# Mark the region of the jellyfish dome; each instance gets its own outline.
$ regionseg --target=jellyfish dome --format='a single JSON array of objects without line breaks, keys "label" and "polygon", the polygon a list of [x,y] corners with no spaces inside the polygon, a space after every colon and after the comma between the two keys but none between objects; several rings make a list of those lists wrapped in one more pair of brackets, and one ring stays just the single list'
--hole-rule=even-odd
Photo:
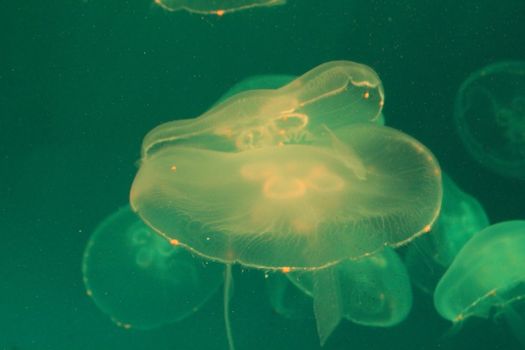
[{"label": "jellyfish dome", "polygon": [[[347,259],[329,267],[312,271],[297,270],[286,274],[289,279],[293,283],[306,294],[313,297],[313,307],[316,318],[321,344],[323,344],[342,318],[344,318],[361,325],[377,327],[391,327],[403,321],[407,316],[412,306],[412,293],[408,274],[401,260],[391,248],[386,248],[380,252],[355,260]],[[324,281],[332,284],[332,288],[326,288],[326,285],[319,285]]]},{"label": "jellyfish dome", "polygon": [[501,62],[485,67],[471,75],[460,87],[455,104],[455,119],[458,132],[468,151],[478,162],[493,171],[501,175],[525,179],[525,62],[513,61],[515,62]]},{"label": "jellyfish dome", "polygon": [[154,129],[145,137],[139,170],[133,183],[130,196],[131,206],[148,225],[165,237],[207,258],[226,263],[238,263],[257,268],[277,269],[288,268],[310,269],[328,266],[346,258],[357,258],[382,249],[385,245],[398,246],[429,230],[439,212],[442,197],[440,169],[433,155],[420,143],[402,132],[377,124],[383,104],[383,92],[380,80],[371,68],[354,62],[339,61],[323,64],[277,90],[253,90],[236,94],[195,119],[169,122]]},{"label": "jellyfish dome", "polygon": [[211,262],[205,262],[193,256],[183,248],[172,245],[143,223],[137,215],[128,206],[124,206],[102,222],[90,239],[85,250],[82,267],[84,281],[87,293],[99,308],[111,318],[116,324],[125,328],[150,329],[172,322],[182,320],[197,311],[219,287],[223,283],[222,266]]},{"label": "jellyfish dome", "polygon": [[525,221],[507,221],[490,226],[475,235],[462,249],[438,284],[434,294],[434,305],[441,316],[454,322],[459,322],[471,316],[488,317],[496,309],[506,309],[511,306],[513,301],[523,300],[525,296]]},{"label": "jellyfish dome", "polygon": [[285,4],[287,0],[155,0],[155,3],[161,7],[169,11],[175,11],[184,10],[191,13],[195,13],[203,15],[214,15],[221,16],[226,14],[259,7],[271,7]]}]

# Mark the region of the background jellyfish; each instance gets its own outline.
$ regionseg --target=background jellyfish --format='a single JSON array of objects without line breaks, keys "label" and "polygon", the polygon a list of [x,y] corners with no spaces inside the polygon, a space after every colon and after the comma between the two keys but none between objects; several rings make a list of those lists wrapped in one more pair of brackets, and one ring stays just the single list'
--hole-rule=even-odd
[{"label": "background jellyfish", "polygon": [[508,221],[493,225],[476,234],[461,250],[453,263],[439,282],[434,294],[434,305],[441,316],[455,323],[461,322],[472,316],[487,318],[493,314],[503,314],[520,342],[525,346],[525,323],[522,315],[514,309],[515,305],[522,308],[525,294],[525,221]]},{"label": "background jellyfish", "polygon": [[380,79],[370,67],[350,61],[333,61],[318,66],[286,85],[276,90],[253,90],[237,94],[212,108],[198,118],[172,121],[156,127],[145,136],[142,148],[142,158],[146,158],[157,149],[167,145],[178,146],[182,145],[226,152],[236,152],[273,146],[309,143],[328,129],[333,130],[359,122],[379,122],[384,101],[384,92]]},{"label": "background jellyfish", "polygon": [[145,225],[131,210],[129,206],[125,206],[110,216],[96,229],[85,250],[82,268],[87,293],[104,313],[108,314],[117,325],[127,328],[151,329],[170,322],[181,320],[197,311],[204,302],[216,291],[223,281],[222,269],[220,265],[203,261],[193,256],[183,248],[174,246]]},{"label": "background jellyfish", "polygon": [[[343,317],[351,321],[365,326],[388,327],[395,325],[404,320],[410,311],[412,304],[412,293],[408,274],[401,260],[392,249],[387,248],[373,255],[356,260],[346,259],[333,266],[312,272],[308,271],[289,272],[286,276],[305,293],[314,298],[314,311],[316,318],[322,345]],[[325,294],[326,289],[318,283],[324,279],[316,278],[318,274],[326,275],[333,280],[336,286],[329,295]]]},{"label": "background jellyfish", "polygon": [[429,294],[433,293],[435,287],[439,279],[464,245],[475,234],[489,225],[489,220],[481,204],[472,196],[462,191],[447,174],[443,172],[443,201],[439,217],[429,233],[422,236],[416,240],[409,246],[405,257],[405,261],[412,280],[416,285]]},{"label": "background jellyfish", "polygon": [[167,10],[172,11],[176,11],[183,10],[194,13],[206,15],[216,15],[221,16],[226,14],[258,7],[271,7],[285,4],[287,0],[155,0],[155,3]]},{"label": "background jellyfish", "polygon": [[455,119],[458,131],[461,138],[470,154],[480,163],[495,172],[502,175],[525,179],[525,62],[501,62],[486,67],[474,73],[461,85],[456,99],[455,110]]}]

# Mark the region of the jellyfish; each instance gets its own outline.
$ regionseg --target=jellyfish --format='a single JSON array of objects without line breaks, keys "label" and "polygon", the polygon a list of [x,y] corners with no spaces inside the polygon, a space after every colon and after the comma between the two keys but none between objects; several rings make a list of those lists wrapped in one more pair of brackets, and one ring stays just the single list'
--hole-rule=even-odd
[{"label": "jellyfish", "polygon": [[128,205],[123,207],[106,219],[95,231],[86,247],[82,265],[83,277],[87,292],[98,307],[118,325],[125,328],[150,329],[185,318],[197,311],[219,287],[223,281],[222,266],[196,258],[183,248],[172,245],[143,223],[137,215],[133,213]]},{"label": "jellyfish", "polygon": [[[397,130],[377,124],[383,103],[383,89],[377,75],[368,67],[354,63],[340,61],[323,64],[278,90],[252,90],[234,95],[195,120],[173,121],[155,128],[145,137],[139,169],[130,192],[130,204],[145,223],[167,239],[205,258],[226,264],[225,311],[229,300],[231,279],[231,265],[235,263],[252,268],[287,271],[302,269],[319,272],[314,274],[315,285],[320,287],[314,292],[316,300],[321,301],[324,295],[330,296],[339,288],[330,269],[322,269],[346,259],[355,259],[376,253],[386,246],[399,246],[430,230],[439,213],[442,195],[440,168],[435,158],[427,148],[411,137]],[[334,322],[318,315],[329,315],[331,306],[327,302],[317,307],[316,317],[321,340],[327,338]]]},{"label": "jellyfish", "polygon": [[472,196],[462,191],[452,179],[447,174],[443,173],[443,201],[440,216],[430,232],[414,241],[408,248],[405,258],[406,264],[414,284],[427,293],[432,294],[439,279],[464,245],[473,235],[489,225],[489,220],[481,204]]},{"label": "jellyfish", "polygon": [[169,11],[175,11],[184,10],[191,13],[195,13],[205,15],[214,15],[221,16],[226,14],[258,7],[271,7],[285,4],[287,0],[155,0],[155,3],[161,7]]},{"label": "jellyfish", "polygon": [[409,136],[391,128],[362,123],[340,129],[330,135],[334,140],[334,146],[300,145],[278,146],[233,153],[187,147],[165,147],[143,160],[131,188],[131,205],[145,222],[170,240],[174,239],[202,256],[225,263],[236,262],[256,268],[280,268],[288,266],[307,268],[327,266],[345,258],[356,258],[379,250],[385,245],[400,245],[429,230],[439,212],[441,200],[441,178],[437,162],[427,149]]},{"label": "jellyfish", "polygon": [[[347,259],[324,269],[313,271],[297,271],[286,274],[293,283],[314,299],[314,311],[317,319],[323,317],[332,319],[328,324],[335,328],[342,317],[358,324],[377,327],[388,327],[396,325],[406,318],[412,306],[412,294],[409,277],[405,267],[395,251],[388,247],[378,253],[355,260]],[[337,288],[332,290],[332,295],[316,295],[320,292],[323,293],[325,289],[315,284],[319,282],[314,277],[318,273],[329,274],[336,282]],[[321,329],[320,334],[327,336],[331,333],[331,329]],[[327,307],[327,303],[332,312],[326,313]],[[327,338],[321,338],[321,344],[325,342]],[[322,326],[326,323],[320,322],[318,326]]]},{"label": "jellyfish", "polygon": [[264,147],[311,143],[320,134],[325,134],[327,129],[334,130],[356,123],[367,122],[377,122],[380,118],[384,100],[383,88],[378,76],[370,67],[349,61],[335,61],[323,64],[313,69],[279,89],[251,90],[236,94],[212,108],[198,118],[171,121],[160,125],[148,133],[143,141],[142,158],[147,158],[159,148],[167,146],[190,146],[225,152],[239,152]]},{"label": "jellyfish", "polygon": [[480,163],[492,171],[504,176],[510,176],[525,180],[525,62],[502,62],[487,66],[471,75],[460,87],[455,104],[455,120],[459,134],[469,153]]},{"label": "jellyfish", "polygon": [[[229,89],[228,91],[221,96],[216,104],[220,103],[239,93],[251,90],[278,89],[286,85],[296,79],[296,76],[283,74],[280,75],[276,74],[269,74],[265,75],[259,75],[251,76],[242,80]],[[377,125],[385,125],[385,116],[381,113],[377,120]]]},{"label": "jellyfish", "polygon": [[506,221],[488,227],[473,236],[461,250],[438,284],[434,294],[434,305],[441,316],[455,323],[459,323],[472,316],[486,318],[492,315],[503,315],[520,342],[525,346],[525,323],[522,315],[514,307],[522,307],[525,299],[525,221]]}]

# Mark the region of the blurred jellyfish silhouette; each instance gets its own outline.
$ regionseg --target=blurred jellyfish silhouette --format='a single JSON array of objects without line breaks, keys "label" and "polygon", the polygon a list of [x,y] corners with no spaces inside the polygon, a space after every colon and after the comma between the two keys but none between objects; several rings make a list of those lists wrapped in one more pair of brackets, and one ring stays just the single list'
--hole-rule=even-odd
[{"label": "blurred jellyfish silhouette", "polygon": [[137,215],[131,211],[130,206],[124,206],[101,223],[90,239],[85,250],[82,267],[84,281],[88,295],[92,298],[96,305],[118,325],[127,328],[150,329],[184,319],[198,310],[219,287],[223,281],[222,265],[196,258],[183,248],[172,245],[143,223]]},{"label": "blurred jellyfish silhouette", "polygon": [[[412,295],[410,282],[407,271],[398,255],[390,247],[372,255],[363,257],[355,260],[347,259],[327,268],[312,271],[304,270],[292,271],[286,274],[278,273],[273,277],[269,277],[269,283],[276,287],[273,301],[274,309],[287,317],[305,314],[304,299],[290,291],[294,285],[306,295],[314,299],[313,310],[316,317],[329,317],[329,320],[318,319],[318,323],[335,328],[340,320],[344,318],[358,324],[376,327],[391,327],[401,322],[407,317],[412,305]],[[335,285],[332,289],[326,289],[323,283]],[[287,283],[281,277],[285,276],[289,279]],[[327,339],[321,339],[322,343]],[[293,294],[293,298],[288,297]],[[312,306],[310,302],[310,311]]]},{"label": "blurred jellyfish silhouette", "polygon": [[468,151],[477,161],[489,169],[501,175],[525,179],[525,62],[512,61],[492,64],[474,73],[461,85],[456,98],[455,117],[458,132]]},{"label": "blurred jellyfish silhouette", "polygon": [[434,305],[441,316],[457,324],[462,322],[471,317],[480,317],[485,318],[503,316],[518,340],[525,346],[525,237],[525,221],[506,221],[485,228],[466,243],[438,284],[434,294]]},{"label": "blurred jellyfish silhouette", "polygon": [[227,14],[259,7],[270,7],[282,5],[286,4],[286,0],[155,0],[155,3],[161,7],[169,11],[178,11],[183,10],[192,13],[203,15],[213,15],[222,16]]}]

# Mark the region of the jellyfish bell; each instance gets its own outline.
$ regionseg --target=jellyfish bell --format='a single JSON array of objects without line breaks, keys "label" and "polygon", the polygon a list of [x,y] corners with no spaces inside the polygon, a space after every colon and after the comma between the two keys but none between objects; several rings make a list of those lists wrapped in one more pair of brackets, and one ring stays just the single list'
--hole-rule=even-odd
[{"label": "jellyfish bell", "polygon": [[481,164],[492,171],[501,175],[525,180],[525,61],[511,61],[509,62],[500,62],[487,66],[472,74],[468,78],[461,86],[456,97],[455,110],[455,120],[458,132],[470,155]]},{"label": "jellyfish bell", "polygon": [[513,307],[513,302],[523,302],[525,294],[525,221],[508,221],[492,225],[473,236],[462,249],[438,284],[434,294],[434,305],[441,316],[455,323],[459,323],[471,317],[479,317],[486,318],[495,313],[502,313],[509,322],[512,330],[520,329],[516,336],[525,346],[525,340],[523,336],[524,315],[516,312]]},{"label": "jellyfish bell", "polygon": [[172,121],[156,127],[145,136],[142,148],[142,159],[147,158],[160,148],[181,145],[189,145],[213,150],[235,152],[280,145],[308,143],[327,127],[332,130],[359,122],[376,122],[380,120],[384,99],[383,87],[376,73],[369,66],[347,61],[335,61],[320,65],[284,86],[277,89],[253,90],[238,93],[215,106],[198,118]]},{"label": "jellyfish bell", "polygon": [[[354,260],[347,259],[325,269],[313,271],[297,271],[286,274],[290,280],[299,288],[314,299],[314,312],[316,317],[322,345],[343,317],[355,323],[367,326],[380,327],[391,327],[401,322],[407,317],[412,305],[412,295],[409,277],[401,260],[391,248],[386,248],[375,254]],[[321,296],[315,293],[324,293],[322,286],[318,286],[319,280],[315,278],[318,273],[329,274],[336,284],[330,295]]]},{"label": "jellyfish bell", "polygon": [[125,328],[150,329],[183,319],[196,312],[219,287],[223,280],[222,269],[220,265],[210,262],[205,263],[180,247],[172,245],[143,223],[137,215],[131,211],[130,206],[124,206],[105,220],[95,231],[89,241],[85,251],[82,265],[83,277],[87,292],[99,309],[108,315],[116,324]]},{"label": "jellyfish bell", "polygon": [[437,217],[441,203],[441,181],[439,167],[435,159],[427,149],[411,137],[393,129],[366,123],[361,123],[337,130],[334,134],[340,142],[352,150],[354,156],[349,165],[346,153],[340,153],[334,148],[313,145],[290,145],[283,147],[271,147],[236,153],[220,152],[198,148],[172,147],[163,149],[143,160],[132,186],[130,198],[132,207],[146,223],[169,239],[175,239],[190,249],[210,259],[226,263],[238,263],[255,268],[280,269],[284,267],[303,268],[317,268],[330,265],[346,258],[355,258],[380,250],[385,245],[400,245],[427,231]]},{"label": "jellyfish bell", "polygon": [[286,4],[286,0],[155,0],[155,3],[166,10],[171,11],[177,11],[184,10],[188,12],[203,15],[213,15],[222,16],[227,14],[259,7],[269,7],[282,5]]},{"label": "jellyfish bell", "polygon": [[[288,270],[293,269],[319,270],[314,272],[316,316],[320,338],[323,343],[342,317],[340,305],[330,303],[338,289],[338,283],[330,269],[323,268],[345,259],[362,257],[382,249],[385,245],[398,246],[429,230],[438,215],[441,203],[441,180],[439,166],[429,151],[414,139],[396,130],[369,123],[358,123],[332,133],[345,148],[310,145],[297,145],[277,146],[232,153],[180,146],[160,150],[143,161],[131,189],[131,205],[147,224],[166,237],[207,258],[227,264],[225,288],[225,316],[228,307],[231,279],[231,264],[236,263],[255,268]],[[340,149],[351,149],[352,157]]]},{"label": "jellyfish bell", "polygon": [[146,224],[165,237],[206,258],[226,264],[224,299],[224,313],[230,349],[234,347],[227,312],[231,293],[231,266],[235,263],[254,268],[287,271],[301,269],[314,271],[316,316],[320,338],[323,342],[340,320],[340,307],[329,303],[330,297],[338,291],[337,279],[328,267],[345,259],[354,259],[372,254],[388,246],[399,246],[428,231],[438,215],[442,197],[440,168],[432,153],[416,140],[401,132],[381,125],[381,114],[384,98],[382,85],[375,72],[367,66],[351,62],[338,61],[323,64],[277,90],[253,90],[239,93],[220,103],[199,118],[166,123],[152,130],[144,139],[140,167],[130,191],[130,204]]}]

